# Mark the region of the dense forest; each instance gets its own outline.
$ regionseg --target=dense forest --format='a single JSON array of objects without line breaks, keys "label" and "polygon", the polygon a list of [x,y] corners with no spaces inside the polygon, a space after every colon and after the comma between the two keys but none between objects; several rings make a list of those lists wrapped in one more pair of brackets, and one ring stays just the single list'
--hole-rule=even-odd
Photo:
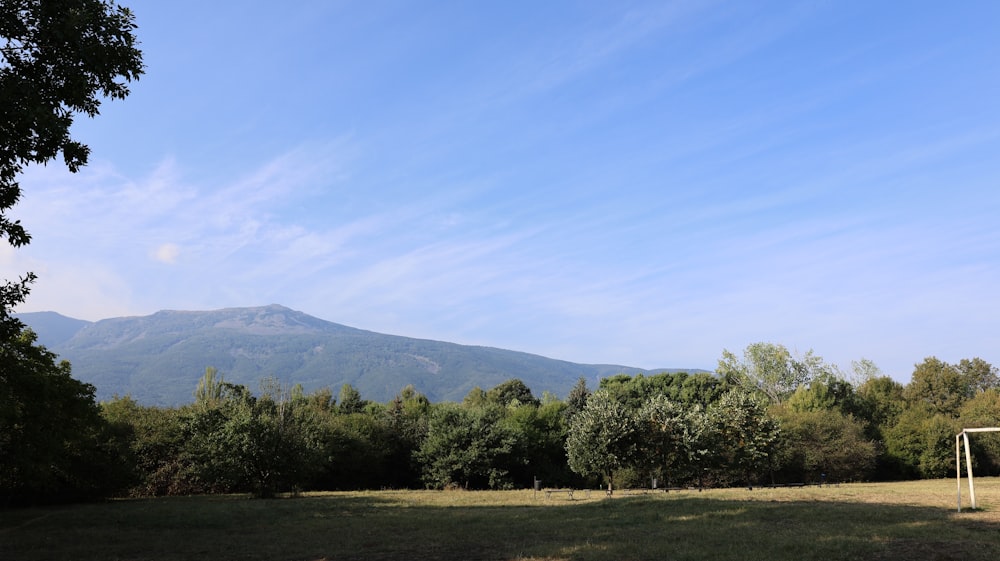
[{"label": "dense forest", "polygon": [[[263,497],[286,491],[396,488],[436,488],[504,489],[530,487],[538,479],[545,487],[664,487],[758,485],[944,477],[954,473],[954,437],[962,428],[1000,425],[1000,381],[995,367],[977,357],[951,364],[930,357],[917,365],[907,386],[881,374],[870,361],[858,361],[848,376],[811,353],[796,358],[781,344],[752,344],[739,356],[724,350],[715,374],[618,375],[603,379],[591,390],[582,378],[563,400],[547,392],[538,397],[516,377],[489,389],[474,388],[461,402],[431,402],[410,385],[386,403],[368,401],[351,385],[305,393],[300,386],[285,387],[273,378],[262,379],[257,389],[226,382],[223,373],[207,367],[187,406],[147,407],[126,396],[96,403],[93,387],[72,379],[69,364],[37,344],[27,329],[4,348],[4,363],[13,365],[0,421],[0,505],[110,497],[246,492]],[[983,474],[1000,474],[1000,439],[986,433],[972,444],[976,471]]]}]

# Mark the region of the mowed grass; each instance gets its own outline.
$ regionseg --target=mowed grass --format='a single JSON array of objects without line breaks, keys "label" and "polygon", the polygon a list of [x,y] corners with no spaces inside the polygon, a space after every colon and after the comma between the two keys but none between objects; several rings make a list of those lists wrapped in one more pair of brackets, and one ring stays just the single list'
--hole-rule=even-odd
[{"label": "mowed grass", "polygon": [[[621,560],[625,559],[800,560],[874,559],[879,560],[1000,560],[1000,479],[977,479],[977,511],[957,513],[955,480],[777,489],[730,489],[606,497],[595,490],[588,499],[578,492],[574,500],[531,492],[394,491],[309,494],[301,497],[261,500],[230,496],[122,500],[99,504],[0,511],[0,560],[284,560],[395,559],[420,560],[480,559],[499,560]],[[963,487],[963,510],[968,507],[968,486]]]}]

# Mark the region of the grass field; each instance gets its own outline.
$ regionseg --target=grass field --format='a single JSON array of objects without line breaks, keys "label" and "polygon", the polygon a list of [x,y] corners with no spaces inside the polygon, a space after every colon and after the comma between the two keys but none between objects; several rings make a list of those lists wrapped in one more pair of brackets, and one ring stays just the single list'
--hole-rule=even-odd
[{"label": "grass field", "polygon": [[[955,480],[777,489],[688,491],[608,498],[596,491],[588,499],[578,492],[574,498],[530,492],[395,491],[309,494],[304,497],[263,500],[231,496],[122,500],[101,504],[0,511],[0,560],[299,560],[372,559],[621,560],[625,559],[802,560],[874,559],[879,560],[1000,560],[1000,479],[983,479],[976,482],[978,511],[957,513]],[[963,487],[963,511],[968,505],[968,488]]]}]

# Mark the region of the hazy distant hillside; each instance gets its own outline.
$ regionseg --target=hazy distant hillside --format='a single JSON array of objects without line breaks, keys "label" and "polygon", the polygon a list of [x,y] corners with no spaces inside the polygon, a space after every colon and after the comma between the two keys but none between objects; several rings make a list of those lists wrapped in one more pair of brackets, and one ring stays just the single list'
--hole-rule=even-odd
[{"label": "hazy distant hillside", "polygon": [[38,343],[51,349],[66,342],[84,327],[91,324],[91,322],[67,317],[55,312],[38,312],[36,313],[22,314],[18,316],[35,331],[38,336]]},{"label": "hazy distant hillside", "polygon": [[538,395],[547,390],[563,397],[581,375],[594,387],[600,378],[621,372],[640,373],[641,369],[612,365],[582,365],[514,351],[379,334],[332,323],[277,305],[198,312],[162,311],[149,316],[114,318],[91,323],[48,312],[20,314],[20,318],[37,332],[42,343],[72,363],[74,377],[96,385],[99,399],[128,394],[146,404],[174,405],[190,402],[197,382],[207,366],[214,366],[231,382],[245,384],[255,391],[261,378],[272,375],[289,384],[301,383],[308,391],[328,385],[336,392],[345,382],[356,386],[367,400],[387,401],[409,383],[433,400],[460,400],[475,386],[486,389],[514,376],[521,379]]}]

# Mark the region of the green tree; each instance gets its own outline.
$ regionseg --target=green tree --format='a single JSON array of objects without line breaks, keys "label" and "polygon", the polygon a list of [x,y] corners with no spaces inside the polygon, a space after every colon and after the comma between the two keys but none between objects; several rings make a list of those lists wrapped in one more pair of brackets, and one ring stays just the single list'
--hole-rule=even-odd
[{"label": "green tree", "polygon": [[698,405],[703,408],[705,408],[715,401],[729,389],[722,378],[709,373],[697,373],[687,376],[683,381],[678,398],[681,403],[691,405]]},{"label": "green tree", "polygon": [[772,467],[772,455],[775,451],[780,432],[777,422],[768,414],[764,404],[759,397],[744,390],[732,390],[723,396],[708,409],[707,435],[706,440],[709,462],[717,479],[721,482],[745,481],[749,485],[768,468]]},{"label": "green tree", "polygon": [[326,413],[333,412],[336,408],[336,401],[332,394],[332,390],[328,387],[322,387],[303,397],[306,406],[316,411]]},{"label": "green tree", "polygon": [[701,430],[704,426],[702,419],[704,412],[700,405],[686,407],[668,399],[665,395],[660,394],[649,397],[637,414],[641,436],[639,447],[642,460],[651,470],[652,474],[662,481],[669,483],[676,484],[689,479],[695,474],[703,456],[703,450],[699,445],[702,437]]},{"label": "green tree", "polygon": [[954,444],[955,436],[961,428],[958,421],[950,414],[941,413],[925,402],[914,402],[907,406],[898,417],[895,423],[884,431],[884,435],[887,460],[892,463],[900,477],[907,478],[919,477],[930,478],[944,477],[954,470]]},{"label": "green tree", "polygon": [[499,489],[512,487],[509,466],[514,460],[511,456],[517,444],[517,438],[506,424],[501,423],[503,409],[496,407],[464,407],[456,404],[446,403],[434,407],[429,421],[427,435],[415,456],[422,466],[423,480],[428,487],[439,488],[454,486],[465,488],[484,488]]},{"label": "green tree", "polygon": [[36,336],[31,330],[23,330],[16,338],[0,340],[0,504],[90,498],[110,492],[108,478],[111,461],[102,442],[106,435],[106,427],[94,398],[94,387],[71,378],[70,363],[58,361],[55,354],[36,344]]},{"label": "green tree", "polygon": [[793,481],[821,481],[824,474],[832,481],[847,481],[868,479],[873,472],[877,455],[875,444],[866,437],[863,424],[835,408],[797,409],[787,407],[780,410],[778,420],[781,431],[780,458],[777,462],[786,478]]},{"label": "green tree", "polygon": [[478,386],[475,386],[469,391],[463,399],[462,404],[467,407],[483,407],[487,405],[486,392]]},{"label": "green tree", "polygon": [[881,370],[873,361],[863,358],[852,362],[851,374],[850,381],[854,387],[858,387],[873,379],[881,377],[883,375]]},{"label": "green tree", "polygon": [[200,406],[207,407],[216,406],[221,399],[223,388],[225,381],[223,376],[213,367],[206,367],[205,373],[199,381],[194,394],[196,404]]},{"label": "green tree", "polygon": [[678,400],[684,381],[688,375],[684,373],[661,373],[649,376],[639,374],[632,376],[625,374],[620,374],[600,380],[600,388],[609,392],[609,394],[632,410],[638,410],[649,396],[656,395],[663,395],[674,401]]},{"label": "green tree", "polygon": [[1000,427],[1000,389],[991,388],[977,394],[977,395],[962,405],[960,412],[960,418],[963,428]]},{"label": "green tree", "polygon": [[978,357],[971,359],[963,359],[955,366],[959,371],[973,394],[980,393],[991,389],[1000,388],[1000,375],[998,375],[998,369],[991,364]]},{"label": "green tree", "polygon": [[827,365],[810,351],[799,361],[782,345],[761,342],[749,345],[744,351],[742,359],[726,349],[718,364],[717,373],[725,379],[750,391],[760,391],[772,404],[780,404],[800,386],[810,381],[813,377],[834,372],[835,368]]},{"label": "green tree", "polygon": [[[8,213],[22,196],[17,177],[28,164],[44,164],[62,154],[66,166],[74,172],[87,163],[89,148],[69,136],[75,114],[97,115],[102,98],[124,98],[128,93],[127,83],[143,73],[141,57],[133,31],[135,26],[131,12],[110,2],[97,0],[20,0],[0,3],[0,239],[17,248],[30,242],[28,231]],[[79,462],[88,455],[93,462],[102,451],[92,432],[100,422],[91,387],[71,380],[68,365],[56,364],[54,355],[34,345],[34,338],[12,314],[13,308],[24,301],[36,276],[28,272],[17,281],[5,280],[0,288],[0,399],[0,487],[6,499],[29,500],[54,497],[57,489],[65,496],[95,491],[95,481],[83,481],[92,475]]]},{"label": "green tree", "polygon": [[599,390],[590,395],[585,407],[572,418],[566,443],[567,456],[570,468],[575,472],[584,476],[603,476],[608,485],[608,492],[612,493],[614,489],[614,472],[625,467],[633,467],[635,462],[640,431],[633,413],[623,404],[610,395],[607,390]]},{"label": "green tree", "polygon": [[869,424],[869,435],[878,438],[884,430],[895,423],[905,406],[904,387],[899,383],[886,375],[870,379],[859,386],[856,392],[859,400],[860,417]]},{"label": "green tree", "polygon": [[[134,31],[136,27],[132,12],[107,0],[19,0],[0,4],[0,237],[16,248],[28,243],[31,237],[19,222],[8,214],[22,194],[16,178],[27,164],[44,164],[62,154],[66,166],[74,173],[87,163],[90,148],[69,136],[74,116],[80,113],[92,117],[98,114],[102,99],[122,99],[129,94],[128,82],[137,79],[144,70]],[[12,337],[10,307],[24,300],[34,275],[29,273],[18,282],[6,282],[0,289],[0,324],[6,324],[7,337]]]},{"label": "green tree", "polygon": [[922,476],[926,478],[937,478],[946,477],[955,473],[954,450],[955,436],[961,429],[955,419],[938,414],[925,421],[921,429],[925,445],[920,456],[920,471]]},{"label": "green tree", "polygon": [[322,448],[323,452],[322,467],[318,482],[320,488],[341,490],[386,487],[399,471],[410,469],[408,460],[400,466],[392,465],[396,444],[386,419],[380,415],[373,415],[365,411],[346,414],[340,414],[326,418],[322,431]]},{"label": "green tree", "polygon": [[180,409],[142,406],[128,396],[118,397],[101,404],[102,415],[111,425],[128,426],[128,451],[121,454],[130,461],[133,479],[129,494],[135,496],[189,495],[208,491],[202,485],[191,462],[187,461],[185,450],[187,440],[184,430],[185,412]]},{"label": "green tree", "polygon": [[928,357],[921,363],[916,365],[910,382],[907,386],[905,395],[910,403],[925,405],[935,412],[953,417],[957,416],[959,409],[963,403],[974,395],[975,387],[970,381],[956,366],[949,364],[934,357]]},{"label": "green tree", "polygon": [[427,434],[431,405],[427,397],[417,392],[412,385],[408,385],[386,406],[385,415],[390,440],[388,454],[389,467],[388,484],[394,487],[413,487],[419,484],[420,470],[413,458]]},{"label": "green tree", "polygon": [[368,402],[362,399],[360,392],[350,384],[344,384],[341,389],[338,396],[338,408],[341,414],[361,413],[364,410]]},{"label": "green tree", "polygon": [[[960,411],[961,428],[1000,427],[1000,389],[990,388],[978,393],[963,405]],[[976,474],[994,476],[1000,474],[1000,433],[980,433],[970,440],[970,446],[974,455],[974,466]]]},{"label": "green tree", "polygon": [[534,397],[530,389],[519,379],[510,379],[488,390],[485,395],[485,400],[489,403],[495,404],[506,407],[514,403],[523,404],[527,404],[536,406],[540,403],[538,399]]},{"label": "green tree", "polygon": [[507,407],[502,422],[516,438],[516,444],[511,456],[515,459],[509,466],[512,482],[527,485],[535,478],[539,478],[549,485],[563,485],[572,483],[577,479],[568,471],[565,447],[566,430],[565,413],[566,404],[557,400],[550,400],[541,405],[523,404]]},{"label": "green tree", "polygon": [[568,394],[566,400],[566,408],[564,414],[567,420],[570,420],[573,416],[584,408],[591,393],[587,386],[585,377],[580,377]]},{"label": "green tree", "polygon": [[800,386],[788,399],[786,404],[791,410],[803,412],[808,411],[835,410],[845,415],[853,415],[861,409],[862,405],[851,384],[837,377],[819,377],[812,380],[809,384]]},{"label": "green tree", "polygon": [[278,490],[300,487],[312,478],[320,448],[319,438],[307,421],[309,417],[295,416],[295,404],[283,398],[285,392],[273,389],[273,385],[264,383],[273,390],[257,398],[245,386],[223,383],[221,397],[216,406],[195,408],[186,424],[185,450],[199,478],[205,481],[211,490],[226,491],[250,491],[261,497],[271,496]]}]

